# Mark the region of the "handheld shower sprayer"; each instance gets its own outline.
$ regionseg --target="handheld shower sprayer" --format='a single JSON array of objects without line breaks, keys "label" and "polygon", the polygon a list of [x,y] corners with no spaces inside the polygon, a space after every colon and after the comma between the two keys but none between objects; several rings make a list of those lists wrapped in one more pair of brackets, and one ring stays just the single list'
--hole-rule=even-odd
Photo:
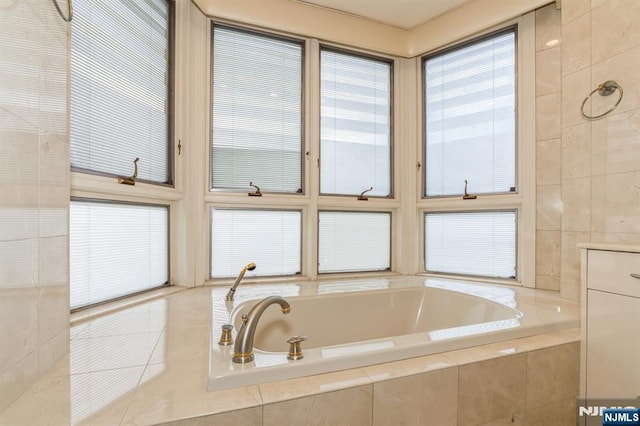
[{"label": "handheld shower sprayer", "polygon": [[235,292],[242,279],[247,271],[252,271],[256,268],[256,264],[252,262],[246,265],[240,272],[237,277],[232,286],[226,294],[225,301],[233,301]]}]

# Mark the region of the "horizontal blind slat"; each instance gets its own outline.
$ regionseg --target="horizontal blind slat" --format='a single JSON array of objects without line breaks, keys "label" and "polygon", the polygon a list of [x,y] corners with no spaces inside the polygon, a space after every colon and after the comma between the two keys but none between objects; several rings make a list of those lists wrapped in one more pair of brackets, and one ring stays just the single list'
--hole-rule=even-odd
[{"label": "horizontal blind slat", "polygon": [[504,278],[516,277],[516,211],[500,211],[498,212],[439,213],[427,213],[424,218],[425,258],[425,267],[426,271]]},{"label": "horizontal blind slat", "polygon": [[168,105],[169,37],[169,8],[166,0],[138,2],[127,0],[108,2],[90,0],[77,4],[72,24],[71,51],[71,161],[72,168],[127,176],[132,173],[134,158],[140,157],[138,178],[164,184],[171,181],[168,127],[169,117]]},{"label": "horizontal blind slat", "polygon": [[247,189],[251,180],[264,191],[281,192],[300,192],[302,188],[302,45],[297,42],[220,26],[214,25],[212,48],[212,117],[211,188]]},{"label": "horizontal blind slat", "polygon": [[70,273],[71,305],[72,309],[105,301],[147,289],[160,286],[168,282],[168,207],[150,206],[80,201],[72,201],[70,205]]},{"label": "horizontal blind slat", "polygon": [[244,266],[251,262],[256,263],[257,267],[254,271],[248,271],[245,276],[271,276],[301,274],[301,213],[297,211],[224,209],[211,209],[211,268],[210,273],[212,278],[231,277],[236,276]]},{"label": "horizontal blind slat", "polygon": [[391,245],[391,215],[386,213],[337,212],[319,212],[318,271],[321,273],[340,272],[373,271],[386,270],[390,268]]},{"label": "horizontal blind slat", "polygon": [[368,194],[375,196],[387,196],[391,193],[391,64],[386,61],[325,49],[321,49],[321,74],[320,78],[321,106],[320,131],[321,143],[321,192],[327,194],[356,195],[369,188],[374,187]]},{"label": "horizontal blind slat", "polygon": [[516,101],[515,92],[515,29],[426,59],[424,63],[425,107],[425,196],[461,195],[464,190],[464,180],[468,181],[469,193],[478,194],[510,192],[516,185],[515,178]]}]

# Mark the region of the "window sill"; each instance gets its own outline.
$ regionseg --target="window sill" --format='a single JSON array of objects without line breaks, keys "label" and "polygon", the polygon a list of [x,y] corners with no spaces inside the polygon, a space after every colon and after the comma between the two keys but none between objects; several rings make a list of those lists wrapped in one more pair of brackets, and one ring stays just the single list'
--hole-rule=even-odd
[{"label": "window sill", "polygon": [[70,315],[70,325],[73,326],[119,310],[131,307],[151,300],[168,296],[186,289],[186,287],[173,286],[169,286],[147,292],[133,296],[124,298],[79,311],[75,312]]}]

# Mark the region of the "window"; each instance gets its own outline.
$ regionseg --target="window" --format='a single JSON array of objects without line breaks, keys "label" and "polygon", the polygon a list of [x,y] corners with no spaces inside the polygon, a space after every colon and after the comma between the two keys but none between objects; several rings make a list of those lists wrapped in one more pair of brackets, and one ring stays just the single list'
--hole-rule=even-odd
[{"label": "window", "polygon": [[425,253],[425,269],[430,272],[472,275],[500,278],[516,278],[516,211],[484,211],[482,212],[430,213],[425,214],[424,223]]},{"label": "window", "polygon": [[322,211],[319,214],[318,268],[320,273],[336,272],[379,271],[390,269],[391,245],[391,213],[349,212]]},{"label": "window", "polygon": [[251,181],[266,192],[302,193],[302,80],[303,46],[301,42],[219,25],[213,25],[212,56],[212,118],[211,189],[224,189],[247,190]]},{"label": "window", "polygon": [[70,207],[70,264],[71,308],[76,309],[167,284],[169,271],[168,264],[168,208],[164,206],[138,205],[72,200]]},{"label": "window", "polygon": [[[162,196],[173,191],[172,104],[174,2],[170,0],[115,0],[111,1],[87,0],[76,3],[71,28],[71,65],[70,156],[73,175],[71,193],[76,196],[80,187],[82,198],[72,198],[70,210],[70,305],[73,310],[169,284],[169,200]],[[137,181],[157,185],[151,190],[139,185],[127,197],[146,197],[153,190],[153,204],[122,202],[123,194],[130,190],[113,184],[116,176],[132,176],[136,157]],[[105,176],[88,179],[87,174]]]},{"label": "window", "polygon": [[463,194],[466,180],[470,191],[476,194],[516,192],[516,98],[515,94],[516,80],[516,43],[515,27],[506,31],[491,35],[428,57],[423,60],[425,108],[425,197]]},{"label": "window", "polygon": [[321,116],[320,121],[321,131],[321,161],[320,192],[324,194],[337,194],[354,195],[373,187],[368,195],[384,197],[391,195],[391,110],[392,62],[324,48],[321,51]]},{"label": "window", "polygon": [[211,270],[210,274],[212,278],[232,277],[237,275],[243,267],[249,263],[254,263],[258,266],[253,272],[247,272],[247,276],[268,276],[293,275],[301,273],[301,228],[302,216],[300,211],[268,210],[219,209],[213,208],[211,212]]},{"label": "window", "polygon": [[[531,227],[531,213],[524,208],[530,205],[530,186],[519,186],[517,177],[518,152],[531,152],[528,145],[519,145],[518,134],[525,135],[528,144],[530,134],[521,129],[530,128],[518,125],[517,105],[524,105],[517,95],[517,27],[513,26],[457,45],[423,58],[424,116],[424,144],[423,199],[418,203],[424,212],[424,270],[433,273],[477,276],[524,281],[518,270],[520,248],[529,255],[531,247],[530,240],[518,242],[519,229],[521,217]],[[531,83],[521,73],[520,90],[529,90]],[[523,59],[534,53],[521,49]],[[531,279],[530,270],[525,268],[524,279]],[[473,196],[462,198],[465,193]]]},{"label": "window", "polygon": [[171,101],[170,92],[172,51],[170,47],[173,3],[166,0],[149,0],[142,2],[131,0],[116,0],[112,1],[89,0],[76,3],[71,29],[71,164],[73,170],[111,175],[130,176],[133,170],[133,160],[138,157],[138,180],[164,184],[172,183],[172,164],[170,148],[170,117]]}]

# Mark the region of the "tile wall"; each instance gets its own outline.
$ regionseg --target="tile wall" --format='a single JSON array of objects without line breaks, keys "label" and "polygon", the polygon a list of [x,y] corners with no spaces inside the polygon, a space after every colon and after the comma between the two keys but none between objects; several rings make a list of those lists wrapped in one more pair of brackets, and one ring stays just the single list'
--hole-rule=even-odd
[{"label": "tile wall", "polygon": [[[463,350],[366,367],[361,370],[361,382],[370,384],[352,385],[357,382],[356,369],[348,381],[342,372],[261,385],[263,406],[244,409],[169,423],[167,425],[182,426],[242,424],[260,426],[287,424],[373,426],[394,424],[399,425],[552,425],[572,425],[576,423],[576,398],[578,394],[579,356],[579,341],[528,351],[522,346],[509,352],[504,343],[486,346],[485,359],[472,350]],[[335,376],[352,386],[341,388]],[[283,382],[292,385],[292,389],[283,389]]]},{"label": "tile wall", "polygon": [[[0,137],[0,396],[0,412],[19,396],[69,350],[69,280],[67,248],[68,243],[69,163],[67,128],[68,106],[67,63],[68,25],[61,20],[50,0],[18,0],[0,2]],[[61,1],[62,9],[66,8],[66,1]]]},{"label": "tile wall", "polygon": [[562,174],[561,105],[561,91],[562,87],[561,74],[562,43],[560,19],[560,11],[556,9],[555,5],[551,4],[536,11],[536,163],[537,203],[536,262],[536,288],[555,290],[560,290],[561,266],[562,190]]},{"label": "tile wall", "polygon": [[[623,0],[563,0],[561,12],[552,4],[536,12],[537,174],[537,288],[560,289],[563,297],[579,301],[580,259],[576,244],[582,242],[640,242],[640,86],[636,71],[640,64],[640,3]],[[587,95],[601,83],[608,80],[615,80],[624,88],[624,96],[618,108],[603,119],[590,121],[581,116],[580,106]],[[618,92],[609,97],[594,95],[586,105],[585,112],[597,116],[615,103]],[[561,43],[549,46],[549,41],[556,39]]]}]

